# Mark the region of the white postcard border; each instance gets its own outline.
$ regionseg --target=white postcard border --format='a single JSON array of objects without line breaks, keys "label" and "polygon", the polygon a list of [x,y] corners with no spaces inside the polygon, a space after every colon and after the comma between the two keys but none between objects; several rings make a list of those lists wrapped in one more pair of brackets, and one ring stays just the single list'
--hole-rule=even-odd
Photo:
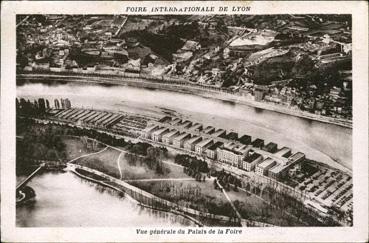
[{"label": "white postcard border", "polygon": [[[58,1],[48,2],[44,1],[36,2],[3,2],[1,10],[1,82],[1,205],[1,233],[3,241],[32,242],[66,241],[71,242],[84,241],[82,242],[145,241],[212,241],[232,241],[236,242],[257,241],[285,242],[289,241],[350,242],[359,242],[368,240],[368,69],[368,5],[365,1],[341,2],[289,2],[245,1],[227,2],[223,1],[215,2],[193,1],[173,2],[120,2],[116,1],[86,2],[62,2]],[[15,79],[15,14],[128,14],[124,11],[126,6],[150,6],[159,4],[166,6],[182,5],[197,6],[237,6],[244,5],[251,6],[251,10],[242,14],[284,14],[288,13],[299,14],[352,14],[353,32],[353,87],[353,170],[354,216],[354,227],[289,227],[267,228],[243,228],[242,235],[146,235],[137,235],[135,230],[139,227],[113,228],[23,228],[15,227],[15,202],[14,198],[15,178],[15,105],[16,90]],[[219,12],[214,12],[210,14],[219,14]],[[236,14],[227,12],[222,14]],[[146,14],[158,14],[156,13],[142,13]],[[139,13],[127,13],[139,15]]]}]

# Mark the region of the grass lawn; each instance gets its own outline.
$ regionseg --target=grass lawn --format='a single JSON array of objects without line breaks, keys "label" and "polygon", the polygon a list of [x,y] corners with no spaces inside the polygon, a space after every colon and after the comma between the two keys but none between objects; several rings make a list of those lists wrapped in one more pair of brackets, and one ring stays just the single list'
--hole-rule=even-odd
[{"label": "grass lawn", "polygon": [[103,152],[82,158],[78,159],[75,163],[94,169],[98,170],[105,173],[115,177],[119,179],[120,175],[119,170],[117,166],[117,159],[120,153],[120,152],[111,148],[109,148]]},{"label": "grass lawn", "polygon": [[[104,148],[106,146],[99,144],[96,146],[96,150],[92,150],[92,148],[86,148],[88,147],[84,144],[83,143],[81,139],[79,138],[67,137],[67,136],[62,138],[63,143],[66,145],[66,148],[65,148],[67,160],[70,160],[78,157],[82,155],[95,152]],[[91,143],[91,141],[88,142]]]},{"label": "grass lawn", "polygon": [[249,206],[253,206],[259,208],[265,206],[265,201],[264,203],[261,199],[254,195],[249,193],[243,192],[245,191],[240,190],[237,192],[232,189],[230,191],[226,192],[229,197],[233,202],[237,200],[245,203]]},{"label": "grass lawn", "polygon": [[[191,178],[183,172],[183,168],[173,165],[163,163],[165,174],[158,174],[153,170],[148,168],[145,164],[138,161],[137,160],[136,165],[130,165],[125,158],[123,154],[119,161],[121,169],[122,175],[123,180],[147,179],[160,178]],[[117,160],[121,152],[116,150],[112,148],[108,148],[107,150],[101,153],[88,156],[77,160],[75,163],[89,167],[100,171],[113,176],[120,179],[119,167],[118,169]],[[83,154],[91,153],[92,152],[87,152],[79,154],[79,147],[76,147],[74,154],[79,156]],[[74,142],[78,145],[77,141]]]},{"label": "grass lawn", "polygon": [[[163,163],[164,170],[164,174],[158,174],[152,169],[148,168],[143,162],[137,161],[135,165],[129,164],[123,153],[119,161],[122,174],[122,178],[126,180],[144,179],[163,178],[191,178],[183,172],[183,168],[179,166]],[[101,153],[88,156],[77,160],[75,163],[80,164],[95,169],[113,176],[120,179],[119,167],[118,169],[117,160],[121,152],[112,148],[108,148],[107,150]],[[89,149],[86,147],[80,138],[67,137],[63,137],[63,142],[66,146],[67,158],[69,160],[79,157],[79,156],[99,151],[105,147],[105,145],[99,144],[95,150]],[[124,150],[123,146],[118,148]]]}]

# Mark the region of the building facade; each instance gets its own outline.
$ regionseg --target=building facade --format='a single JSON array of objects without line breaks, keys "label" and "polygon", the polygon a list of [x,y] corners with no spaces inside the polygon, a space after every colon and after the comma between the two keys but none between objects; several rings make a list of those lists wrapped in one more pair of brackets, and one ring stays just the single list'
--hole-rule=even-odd
[{"label": "building facade", "polygon": [[165,133],[169,132],[169,129],[165,127],[163,128],[153,132],[152,135],[152,140],[156,142],[162,142],[162,137]]},{"label": "building facade", "polygon": [[217,142],[213,144],[206,149],[206,156],[209,158],[213,160],[217,159],[217,148],[223,145],[223,143],[221,142]]},{"label": "building facade", "polygon": [[225,144],[221,147],[217,148],[217,159],[220,161],[234,166],[237,167],[241,164],[244,157],[249,149],[247,146],[243,145],[241,146],[231,142],[232,143]]},{"label": "building facade", "polygon": [[200,155],[204,153],[208,147],[209,147],[213,144],[213,140],[211,139],[204,139],[202,142],[198,143],[195,147],[195,152]]},{"label": "building facade", "polygon": [[241,169],[248,171],[254,171],[255,168],[257,164],[261,162],[263,158],[261,155],[254,152],[255,153],[250,154],[243,159],[242,163],[242,167]]},{"label": "building facade", "polygon": [[187,150],[191,151],[195,151],[195,145],[199,143],[199,141],[200,143],[202,139],[203,138],[199,137],[196,136],[192,138],[187,140],[184,144],[184,148]]},{"label": "building facade", "polygon": [[187,133],[185,133],[179,136],[174,138],[173,141],[173,145],[178,148],[183,148],[184,144],[185,141],[191,137],[191,135]]},{"label": "building facade", "polygon": [[277,162],[270,158],[268,158],[256,166],[256,173],[260,175],[268,175],[268,170],[277,164]]},{"label": "building facade", "polygon": [[163,143],[165,143],[169,145],[172,145],[173,143],[173,139],[180,134],[179,131],[175,130],[172,131],[163,135],[162,138]]},{"label": "building facade", "polygon": [[[156,125],[152,125],[148,127],[147,127],[143,130],[142,131],[142,136],[147,139],[151,139],[152,133],[160,128]],[[88,123],[90,120],[89,118]],[[97,117],[96,115],[95,117]]]}]

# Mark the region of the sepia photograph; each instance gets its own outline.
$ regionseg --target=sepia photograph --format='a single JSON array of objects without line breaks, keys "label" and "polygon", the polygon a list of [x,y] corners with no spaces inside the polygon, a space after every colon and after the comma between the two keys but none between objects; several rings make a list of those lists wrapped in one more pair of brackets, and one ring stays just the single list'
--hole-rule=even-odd
[{"label": "sepia photograph", "polygon": [[[357,42],[357,17],[352,9],[350,11],[255,11],[255,5],[165,3],[151,6],[148,1],[129,5],[117,1],[120,11],[13,11],[11,55],[5,80],[2,73],[2,221],[7,220],[23,240],[28,231],[30,241],[53,239],[57,241],[75,240],[69,235],[58,238],[59,229],[76,233],[86,241],[286,240],[283,230],[327,230],[326,238],[306,233],[298,240],[327,239],[328,236],[347,232],[347,236],[363,237],[367,222],[367,73],[354,71],[368,63]],[[4,215],[4,204],[14,205],[11,219]],[[103,238],[110,230],[124,229],[120,235]],[[103,229],[90,235],[81,232],[89,229]],[[48,232],[47,238],[36,238]],[[2,52],[8,48],[2,43]],[[253,238],[247,239],[249,230]]]},{"label": "sepia photograph", "polygon": [[352,71],[351,16],[347,15],[165,15],[138,16],[116,15],[17,15],[16,162],[17,184],[16,218],[18,226],[96,226],[179,225],[259,227],[280,226],[351,226],[353,205],[352,176]]}]

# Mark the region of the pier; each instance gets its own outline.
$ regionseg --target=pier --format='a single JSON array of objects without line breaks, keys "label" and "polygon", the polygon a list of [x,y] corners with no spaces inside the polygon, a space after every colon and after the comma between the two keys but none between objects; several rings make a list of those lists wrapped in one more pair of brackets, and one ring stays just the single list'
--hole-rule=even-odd
[{"label": "pier", "polygon": [[21,183],[17,185],[16,190],[17,191],[19,190],[29,182],[39,171],[45,167],[45,164],[44,163],[42,164],[33,172],[24,180]]}]

